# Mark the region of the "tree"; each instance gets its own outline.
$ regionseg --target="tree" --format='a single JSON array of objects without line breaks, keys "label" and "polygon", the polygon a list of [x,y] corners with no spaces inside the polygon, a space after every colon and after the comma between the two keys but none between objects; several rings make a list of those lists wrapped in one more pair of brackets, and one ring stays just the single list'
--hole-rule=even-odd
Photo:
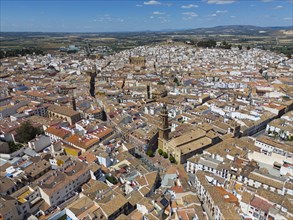
[{"label": "tree", "polygon": [[238,49],[241,50],[242,50],[242,45],[238,45]]},{"label": "tree", "polygon": [[178,87],[180,84],[178,78],[175,77],[173,82],[177,84]]},{"label": "tree", "polygon": [[227,43],[226,41],[223,41],[220,46],[220,48],[225,49],[231,49],[231,47],[232,45]]},{"label": "tree", "polygon": [[8,142],[10,153],[12,153],[18,150],[22,147],[24,146],[20,144],[16,144],[13,142]]},{"label": "tree", "polygon": [[247,46],[247,50],[250,50],[252,48],[249,46]]},{"label": "tree", "polygon": [[5,52],[1,50],[0,51],[0,59],[5,58]]},{"label": "tree", "polygon": [[18,142],[25,143],[26,143],[33,139],[38,135],[42,133],[40,130],[40,129],[33,127],[30,122],[23,122],[20,127],[16,129],[17,137]]},{"label": "tree", "polygon": [[162,149],[158,149],[159,156],[160,155],[164,154],[163,153],[163,150]]},{"label": "tree", "polygon": [[154,152],[150,149],[148,150],[147,150],[146,154],[150,157],[154,157]]},{"label": "tree", "polygon": [[211,39],[207,40],[199,41],[197,44],[198,47],[211,48],[212,48],[216,47],[216,43],[217,44],[215,40],[212,40]]},{"label": "tree", "polygon": [[164,158],[168,158],[168,154],[165,152],[163,152],[162,155]]},{"label": "tree", "polygon": [[170,154],[169,161],[172,163],[176,163],[176,162],[175,158],[171,155]]},{"label": "tree", "polygon": [[107,177],[106,175],[106,179],[111,183],[114,184],[114,185],[118,183],[118,180],[113,176],[108,175]]},{"label": "tree", "polygon": [[9,57],[24,56],[30,54],[43,55],[44,53],[41,49],[37,48],[25,48],[21,49],[14,49],[8,50],[5,52],[2,51],[0,54],[0,58]]}]

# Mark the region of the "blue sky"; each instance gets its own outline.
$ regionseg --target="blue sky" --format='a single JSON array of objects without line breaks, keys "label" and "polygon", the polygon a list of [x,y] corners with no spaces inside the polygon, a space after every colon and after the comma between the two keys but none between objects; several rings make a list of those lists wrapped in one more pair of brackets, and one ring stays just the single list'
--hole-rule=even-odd
[{"label": "blue sky", "polygon": [[293,0],[195,0],[191,1],[179,0],[116,0],[65,0],[61,1],[57,0],[37,0],[33,1],[27,0],[18,1],[12,0],[0,0],[1,4],[0,10],[1,14],[1,31],[31,31],[54,32],[102,32],[125,31],[161,30],[170,29],[184,29],[204,27],[211,27],[221,25],[232,25],[236,24],[243,25],[272,26],[287,26],[292,25]]}]

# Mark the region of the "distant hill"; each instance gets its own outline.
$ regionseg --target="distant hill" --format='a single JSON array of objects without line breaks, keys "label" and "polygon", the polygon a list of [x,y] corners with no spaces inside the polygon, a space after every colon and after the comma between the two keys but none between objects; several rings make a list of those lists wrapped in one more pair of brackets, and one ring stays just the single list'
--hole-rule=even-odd
[{"label": "distant hill", "polygon": [[225,26],[219,26],[208,28],[199,28],[188,30],[181,31],[183,32],[195,34],[228,34],[239,35],[243,34],[247,35],[247,34],[251,35],[268,34],[272,34],[276,32],[276,31],[285,30],[292,30],[292,26],[269,27],[262,27],[250,25],[229,25]]},{"label": "distant hill", "polygon": [[218,26],[206,28],[186,29],[166,29],[159,31],[155,31],[147,30],[143,31],[139,31],[109,32],[77,32],[1,32],[0,37],[16,37],[14,36],[23,37],[51,36],[55,37],[62,36],[72,35],[73,34],[78,36],[90,34],[94,34],[104,36],[111,35],[115,36],[116,35],[120,36],[137,35],[145,34],[150,35],[173,34],[171,33],[182,34],[202,35],[209,34],[216,34],[247,35],[272,35],[282,30],[293,30],[293,26],[288,26],[266,27],[262,27],[250,25],[228,25],[224,26]]}]

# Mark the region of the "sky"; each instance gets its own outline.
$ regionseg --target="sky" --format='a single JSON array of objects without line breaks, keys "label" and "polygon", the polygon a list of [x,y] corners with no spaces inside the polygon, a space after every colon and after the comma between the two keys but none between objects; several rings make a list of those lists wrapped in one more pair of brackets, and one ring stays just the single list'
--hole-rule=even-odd
[{"label": "sky", "polygon": [[20,1],[14,0],[0,0],[0,31],[20,31],[24,32],[28,31],[49,32],[110,32],[133,31],[149,31],[172,30],[190,29],[204,27],[212,27],[220,25],[242,25],[271,26],[292,26],[293,0],[195,0],[191,1],[181,0],[87,0],[24,0]]}]

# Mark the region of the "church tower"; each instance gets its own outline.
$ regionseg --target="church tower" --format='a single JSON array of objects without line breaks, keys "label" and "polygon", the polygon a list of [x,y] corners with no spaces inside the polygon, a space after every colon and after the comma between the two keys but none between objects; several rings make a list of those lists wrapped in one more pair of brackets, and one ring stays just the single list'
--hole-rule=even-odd
[{"label": "church tower", "polygon": [[72,107],[72,108],[75,112],[77,110],[76,105],[76,101],[74,96],[72,95],[71,103]]},{"label": "church tower", "polygon": [[169,134],[170,130],[168,122],[168,113],[166,105],[164,104],[161,110],[160,114],[160,118],[161,124],[159,128],[159,134],[158,143],[158,147],[161,149],[163,149],[163,143],[169,139]]},{"label": "church tower", "polygon": [[150,84],[147,84],[147,99],[151,99],[151,91]]}]

